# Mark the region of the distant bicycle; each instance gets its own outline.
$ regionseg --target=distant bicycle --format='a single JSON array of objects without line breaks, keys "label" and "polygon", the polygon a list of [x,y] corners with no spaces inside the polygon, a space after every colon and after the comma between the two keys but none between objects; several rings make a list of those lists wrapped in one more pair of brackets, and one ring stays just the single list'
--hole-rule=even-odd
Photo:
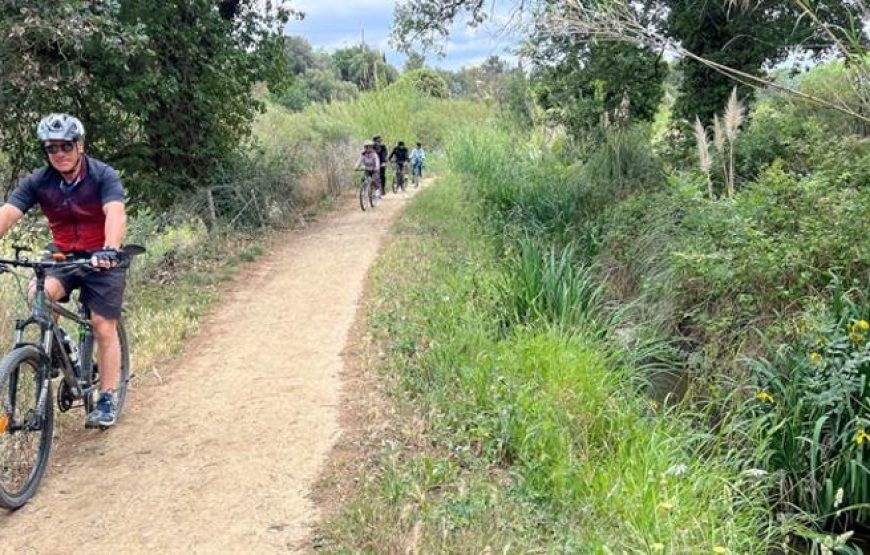
[{"label": "distant bicycle", "polygon": [[363,172],[359,188],[359,199],[361,210],[366,211],[367,207],[374,208],[378,197],[377,186],[374,176],[376,172],[364,171]]},{"label": "distant bicycle", "polygon": [[397,193],[399,190],[406,191],[405,180],[405,164],[401,163],[394,164],[395,174],[392,186],[393,193]]},{"label": "distant bicycle", "polygon": [[419,187],[421,179],[422,169],[422,163],[413,163],[412,166],[412,178],[415,188]]},{"label": "distant bicycle", "polygon": [[[94,270],[89,258],[70,258],[62,253],[54,253],[49,260],[29,260],[20,254],[28,249],[14,246],[14,259],[0,259],[0,273],[10,273],[19,277],[11,268],[18,267],[31,269],[35,276],[35,292],[29,317],[15,320],[14,348],[0,361],[0,508],[15,509],[21,507],[34,495],[47,467],[52,441],[54,421],[54,404],[62,412],[82,406],[88,415],[96,405],[100,390],[100,382],[90,310],[77,299],[77,311],[70,311],[49,299],[45,291],[46,270],[75,267]],[[118,387],[116,391],[117,415],[121,413],[125,403],[130,373],[130,352],[123,320],[119,318],[117,327],[121,351],[121,365]],[[129,264],[132,257],[146,251],[142,246],[130,245],[121,249],[121,264]],[[78,337],[76,341],[58,324],[54,316],[60,316],[76,323]],[[52,381],[59,377],[55,399]]]}]

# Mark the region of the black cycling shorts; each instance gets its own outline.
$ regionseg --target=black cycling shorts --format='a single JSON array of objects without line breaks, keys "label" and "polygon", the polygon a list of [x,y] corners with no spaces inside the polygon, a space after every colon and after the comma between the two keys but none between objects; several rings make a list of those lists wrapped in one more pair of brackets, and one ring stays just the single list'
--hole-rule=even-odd
[{"label": "black cycling shorts", "polygon": [[80,300],[94,313],[108,319],[115,320],[119,319],[121,315],[126,281],[127,268],[119,266],[111,269],[97,269],[73,267],[67,268],[50,269],[46,274],[61,282],[66,295],[58,301],[63,302],[69,301],[69,294],[76,288],[81,288]]}]

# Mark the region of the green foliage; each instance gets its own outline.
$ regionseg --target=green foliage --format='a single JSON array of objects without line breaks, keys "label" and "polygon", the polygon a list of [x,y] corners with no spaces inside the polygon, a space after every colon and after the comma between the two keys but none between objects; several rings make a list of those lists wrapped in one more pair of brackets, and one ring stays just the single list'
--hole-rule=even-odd
[{"label": "green foliage", "polygon": [[400,81],[407,81],[413,84],[416,89],[421,93],[436,98],[448,98],[450,94],[447,83],[439,73],[433,70],[421,68],[405,72],[401,77]]},{"label": "green foliage", "polygon": [[246,3],[226,3],[225,9],[216,10],[213,1],[191,0],[180,5],[129,0],[104,3],[65,0],[61,2],[11,2],[0,17],[0,88],[0,126],[3,130],[2,147],[8,154],[15,173],[32,159],[35,123],[45,113],[66,110],[83,118],[92,152],[125,172],[125,181],[133,197],[164,206],[215,176],[234,155],[260,105],[250,90],[258,80],[278,81],[282,77],[275,40],[288,14],[281,1],[266,9]]},{"label": "green foliage", "polygon": [[[422,142],[430,151],[446,144],[458,121],[482,122],[488,118],[489,112],[485,107],[470,102],[436,98],[421,95],[412,83],[403,80],[383,89],[362,95],[354,101],[310,108],[312,113],[321,113],[323,119],[352,125],[360,144],[367,138],[377,135],[383,136],[385,143],[392,144],[402,139],[407,144]],[[386,111],[383,106],[391,106]]]},{"label": "green foliage", "polygon": [[[651,121],[663,97],[663,81],[668,71],[667,65],[661,58],[661,54],[626,43],[600,42],[579,43],[572,41],[557,41],[540,48],[537,54],[539,65],[533,79],[538,100],[552,121],[566,125],[574,137],[581,138],[600,125],[605,112],[612,122],[621,118],[642,121]],[[553,59],[559,60],[558,64],[552,64]]]},{"label": "green foliage", "polygon": [[[717,2],[699,2],[692,0],[669,0],[668,4],[670,9],[666,25],[668,33],[690,52],[716,63],[752,75],[760,75],[763,64],[779,61],[787,56],[791,47],[799,45],[811,52],[822,52],[830,43],[831,37],[820,30],[797,3],[778,0],[766,0],[748,3],[744,9],[739,3]],[[678,117],[691,121],[697,116],[706,122],[724,105],[733,86],[734,80],[709,66],[685,57],[678,65],[683,75],[681,90],[674,109]],[[837,27],[848,28],[861,18],[857,7],[843,2],[821,2],[810,3],[814,12],[820,14],[828,29]],[[741,87],[740,98],[746,98],[752,93],[747,87]]]},{"label": "green foliage", "polygon": [[117,3],[96,5],[82,1],[54,2],[11,1],[5,3],[0,20],[0,97],[0,146],[6,155],[11,175],[7,175],[10,185],[18,176],[18,172],[39,162],[35,127],[38,119],[49,112],[66,110],[76,113],[83,121],[95,152],[114,152],[130,144],[135,132],[135,124],[127,121],[125,100],[137,101],[142,84],[123,81],[129,76],[129,67],[138,57],[147,55],[148,38],[141,25],[126,26],[120,21],[121,9]]},{"label": "green foliage", "polygon": [[594,214],[604,206],[639,191],[652,191],[661,186],[664,177],[660,163],[650,148],[646,129],[639,126],[627,127],[612,127],[604,132],[602,141],[581,170],[584,180],[584,211],[589,214]]},{"label": "green foliage", "polygon": [[337,69],[342,80],[354,83],[362,90],[372,90],[384,87],[396,81],[398,77],[398,71],[392,66],[386,62],[385,54],[365,46],[359,47],[348,47],[336,50],[332,56],[333,63]]},{"label": "green foliage", "polygon": [[759,391],[751,402],[753,428],[764,450],[761,459],[767,469],[781,473],[780,500],[784,505],[793,505],[827,522],[836,521],[839,526],[848,527],[857,522],[865,522],[870,510],[870,473],[865,458],[870,439],[870,385],[870,344],[868,340],[870,301],[867,290],[843,290],[839,280],[835,280],[830,291],[831,304],[802,326],[804,331],[795,343],[782,345],[773,352],[771,358],[754,360],[752,366]]},{"label": "green foliage", "polygon": [[[711,552],[724,549],[744,553],[764,553],[768,545],[758,534],[767,525],[762,490],[739,476],[733,465],[698,456],[686,428],[678,419],[656,413],[637,396],[625,371],[605,355],[601,344],[581,330],[569,331],[573,317],[562,318],[558,306],[564,296],[587,299],[592,313],[601,308],[584,283],[583,271],[569,270],[568,258],[528,243],[525,253],[496,262],[494,248],[474,221],[475,209],[464,201],[468,178],[451,178],[419,196],[400,225],[398,238],[375,272],[376,287],[372,318],[378,336],[388,338],[389,366],[383,373],[400,377],[401,421],[422,420],[427,442],[401,437],[382,462],[360,496],[330,528],[326,544],[335,550],[353,550],[375,545],[382,550],[399,550],[412,544],[424,552],[465,552],[527,550],[550,552]],[[498,326],[504,297],[531,301],[524,323],[506,334]],[[534,299],[531,289],[537,286],[516,275],[524,272],[549,291]]]},{"label": "green foliage", "polygon": [[474,187],[468,190],[481,205],[483,217],[492,223],[492,229],[497,231],[524,230],[562,234],[571,227],[577,208],[579,189],[577,181],[571,178],[568,167],[562,166],[555,156],[532,142],[528,136],[490,128],[460,131],[451,141],[449,156],[453,168],[473,179]]},{"label": "green foliage", "polygon": [[575,247],[569,244],[558,253],[555,247],[545,248],[532,237],[523,237],[518,241],[516,253],[511,253],[506,259],[508,270],[499,283],[501,309],[504,313],[503,321],[508,328],[536,323],[548,323],[563,329],[588,329],[593,331],[603,329],[601,309],[603,300],[602,285],[588,268],[576,266]]},{"label": "green foliage", "polygon": [[413,70],[423,69],[425,65],[425,56],[421,53],[414,51],[409,52],[403,68],[403,72],[415,71]]},{"label": "green foliage", "polygon": [[870,230],[865,223],[870,199],[864,191],[841,188],[829,182],[813,178],[800,180],[776,167],[767,170],[732,203],[720,203],[689,211],[682,223],[686,240],[674,249],[672,258],[675,269],[683,276],[679,286],[684,306],[718,306],[723,313],[743,323],[773,320],[778,312],[798,306],[826,284],[829,271],[844,272],[847,279],[863,275],[869,255],[862,239]]},{"label": "green foliage", "polygon": [[523,72],[516,72],[508,79],[503,96],[502,103],[503,110],[512,117],[517,124],[523,127],[531,127],[534,123],[534,103],[533,96],[529,81]]}]

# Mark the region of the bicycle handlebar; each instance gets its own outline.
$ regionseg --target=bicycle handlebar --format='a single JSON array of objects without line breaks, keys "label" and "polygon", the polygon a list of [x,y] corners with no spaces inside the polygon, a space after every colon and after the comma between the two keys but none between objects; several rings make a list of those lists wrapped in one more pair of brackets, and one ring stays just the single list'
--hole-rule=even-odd
[{"label": "bicycle handlebar", "polygon": [[[60,258],[33,260],[21,256],[21,253],[28,250],[14,245],[15,254],[15,258],[10,259],[0,258],[0,273],[11,271],[9,266],[33,268],[41,268],[86,267],[93,267],[90,256],[84,257],[70,257],[64,253],[56,253],[52,256],[59,254]],[[119,251],[119,265],[124,263],[136,256],[145,252],[145,248],[140,245],[125,245]]]}]

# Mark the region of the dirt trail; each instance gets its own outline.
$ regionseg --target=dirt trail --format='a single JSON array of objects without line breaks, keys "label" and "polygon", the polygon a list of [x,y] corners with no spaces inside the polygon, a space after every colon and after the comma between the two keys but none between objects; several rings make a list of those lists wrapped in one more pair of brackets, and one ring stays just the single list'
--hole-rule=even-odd
[{"label": "dirt trail", "polygon": [[348,210],[330,216],[299,233],[288,234],[286,243],[262,258],[237,280],[182,356],[161,371],[164,381],[132,390],[126,411],[116,428],[105,433],[75,430],[64,439],[34,500],[17,513],[0,513],[0,553],[140,552],[175,553],[271,553],[297,550],[318,514],[308,495],[339,433],[338,414],[342,352],[361,297],[366,272],[376,256],[379,243],[410,194],[397,197],[391,194],[373,211]]}]

